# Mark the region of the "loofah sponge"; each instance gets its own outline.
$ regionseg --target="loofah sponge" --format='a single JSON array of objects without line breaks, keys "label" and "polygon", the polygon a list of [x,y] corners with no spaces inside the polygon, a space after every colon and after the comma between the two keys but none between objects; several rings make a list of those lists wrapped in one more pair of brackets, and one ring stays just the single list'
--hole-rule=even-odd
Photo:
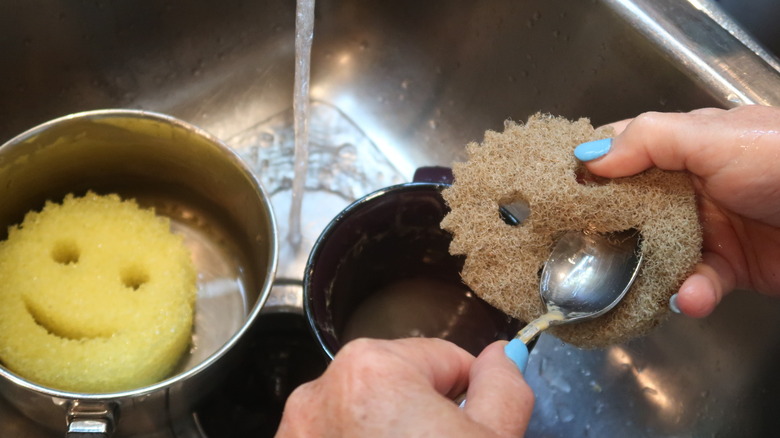
[{"label": "loofah sponge", "polygon": [[0,359],[5,366],[20,375],[45,386],[72,391],[91,393],[129,390],[155,383],[170,374],[190,343],[196,290],[196,274],[190,255],[180,236],[171,233],[168,219],[156,216],[152,210],[140,209],[134,201],[123,201],[116,195],[99,196],[89,192],[84,198],[66,197],[62,204],[47,203],[42,212],[29,212],[20,227],[10,227],[8,240],[0,243]]},{"label": "loofah sponge", "polygon": [[[608,128],[594,129],[586,118],[571,122],[563,118],[537,114],[523,124],[507,122],[503,133],[487,131],[482,144],[470,143],[467,147],[468,161],[453,165],[454,184],[442,193],[451,210],[440,225],[453,234],[450,253],[467,256],[461,277],[477,295],[509,315],[528,322],[543,313],[544,307],[539,296],[539,272],[558,236],[567,230],[617,231],[635,228],[641,232],[644,261],[636,282],[620,304],[602,317],[586,322],[554,327],[552,333],[567,342],[583,348],[603,347],[644,334],[657,325],[668,312],[668,300],[700,259],[702,238],[693,187],[687,174],[651,169],[635,176],[610,180],[594,177],[574,157],[573,150],[579,143],[609,137],[613,132]],[[530,207],[530,215],[518,226],[509,225],[502,220],[498,207],[521,201]]]}]

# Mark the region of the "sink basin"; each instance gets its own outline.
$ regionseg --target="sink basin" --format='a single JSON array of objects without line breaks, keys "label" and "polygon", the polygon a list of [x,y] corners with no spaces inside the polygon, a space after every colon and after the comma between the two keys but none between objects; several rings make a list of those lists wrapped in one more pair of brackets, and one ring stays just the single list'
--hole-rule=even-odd
[{"label": "sink basin", "polygon": [[[311,95],[321,117],[312,121],[312,135],[343,164],[349,182],[335,194],[344,204],[378,187],[410,179],[417,166],[448,165],[465,157],[464,144],[481,140],[485,129],[501,130],[506,119],[522,120],[539,111],[575,118],[589,117],[595,125],[630,117],[644,111],[684,111],[706,106],[727,107],[747,103],[780,104],[777,62],[708,1],[541,0],[447,1],[318,0],[312,61]],[[0,43],[5,59],[0,90],[0,137],[3,141],[43,121],[82,110],[124,107],[167,113],[204,128],[241,152],[255,167],[272,195],[289,191],[289,178],[273,171],[289,164],[289,110],[292,104],[294,37],[294,1],[102,1],[44,2],[19,0],[6,2],[6,13],[0,15]],[[713,316],[699,321],[675,315],[645,338],[602,350],[579,350],[543,334],[531,356],[527,377],[538,398],[528,437],[611,436],[760,436],[772,434],[779,422],[776,369],[780,364],[780,302],[745,291],[727,297]],[[268,305],[298,312],[302,258],[293,256],[280,270],[279,294]],[[0,401],[0,436],[52,437]],[[338,208],[308,215],[314,233],[337,212]],[[200,437],[199,428],[173,427],[159,437]],[[326,201],[313,195],[305,204]],[[329,166],[314,167],[321,174]]]}]

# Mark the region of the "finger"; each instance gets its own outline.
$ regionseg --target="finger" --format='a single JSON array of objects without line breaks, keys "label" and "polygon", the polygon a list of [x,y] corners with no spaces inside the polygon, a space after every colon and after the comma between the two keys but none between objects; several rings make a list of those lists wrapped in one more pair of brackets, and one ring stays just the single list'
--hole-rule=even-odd
[{"label": "finger", "polygon": [[605,126],[611,127],[614,131],[614,135],[616,136],[622,133],[631,121],[633,121],[633,118],[629,119],[626,119],[616,122],[611,123]]},{"label": "finger", "polygon": [[464,418],[451,400],[452,396],[463,391],[468,384],[470,368],[475,359],[472,355],[454,344],[440,339],[413,338],[397,340],[363,339],[354,340],[344,345],[321,377],[296,389],[287,400],[278,436],[321,436],[325,437],[348,436],[386,436],[387,424],[393,424],[396,436],[410,436],[413,429],[422,435],[455,424],[456,418]]},{"label": "finger", "polygon": [[532,412],[534,401],[533,393],[514,362],[508,358],[504,351],[505,342],[499,341],[488,346],[473,363],[471,370],[471,381],[468,392],[467,401],[464,410],[470,418],[496,432],[498,436],[523,436]]},{"label": "finger", "polygon": [[[629,118],[625,119],[604,125],[604,127],[611,127],[614,131],[614,135],[616,136],[622,133],[625,129],[635,118]],[[717,108],[702,108],[700,109],[693,110],[689,113],[694,114],[714,115],[719,114],[725,111],[725,110]]]},{"label": "finger", "polygon": [[701,318],[709,315],[721,301],[723,296],[734,287],[734,276],[733,271],[727,262],[718,255],[711,252],[705,252],[703,256],[703,262],[697,265],[693,274],[683,282],[677,294],[673,298],[673,305],[677,307],[681,313],[694,318]]},{"label": "finger", "polygon": [[436,338],[410,338],[399,340],[399,344],[409,350],[404,352],[405,359],[411,362],[420,364],[417,369],[438,392],[448,398],[452,398],[462,393],[469,384],[469,373],[475,358],[469,353],[451,342]]},{"label": "finger", "polygon": [[336,356],[333,362],[326,372],[339,370],[347,374],[356,373],[392,373],[392,378],[424,387],[432,387],[441,394],[451,398],[463,392],[468,385],[469,373],[474,357],[469,353],[451,342],[436,338],[408,338],[396,340],[357,339],[346,344]]},{"label": "finger", "polygon": [[711,116],[720,115],[728,111],[720,108],[707,107],[705,108],[701,108],[692,110],[687,114],[695,114],[700,115]]},{"label": "finger", "polygon": [[720,296],[717,292],[717,288],[709,277],[698,273],[694,273],[686,280],[680,288],[679,292],[672,297],[671,302],[673,308],[686,315],[693,318],[700,318],[708,316],[715,308],[720,300]]},{"label": "finger", "polygon": [[[587,162],[588,169],[598,175],[612,178],[633,175],[654,166],[667,170],[688,170],[697,175],[704,176],[708,175],[728,161],[730,157],[716,155],[705,149],[710,145],[717,143],[720,125],[716,123],[716,117],[725,110],[707,109],[684,114],[676,113],[644,113],[630,121],[616,122],[615,128],[622,131],[608,144],[609,140],[586,143],[575,148],[575,155]],[[596,148],[596,153],[585,153],[591,148]]]},{"label": "finger", "polygon": [[527,347],[520,339],[516,338],[510,341],[504,348],[504,351],[506,355],[518,368],[522,374],[524,374],[529,357],[529,352]]}]

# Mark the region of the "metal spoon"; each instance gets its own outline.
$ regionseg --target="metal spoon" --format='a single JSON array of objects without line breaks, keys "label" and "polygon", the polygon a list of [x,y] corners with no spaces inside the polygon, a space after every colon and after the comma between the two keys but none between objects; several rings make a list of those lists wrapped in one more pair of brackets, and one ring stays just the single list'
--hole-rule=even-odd
[{"label": "metal spoon", "polygon": [[566,232],[557,242],[543,268],[540,283],[540,295],[546,307],[547,313],[536,319],[519,331],[515,338],[527,344],[544,330],[553,325],[589,320],[602,315],[617,305],[628,291],[636,278],[642,261],[642,254],[639,249],[640,233],[633,228],[625,231],[602,234],[574,231]]},{"label": "metal spoon", "polygon": [[[636,230],[630,229],[625,231],[602,234],[576,231],[568,231],[557,241],[542,270],[539,291],[546,308],[546,313],[533,321],[520,330],[515,338],[527,344],[543,331],[553,325],[589,320],[602,315],[615,307],[627,293],[637,276],[642,260],[642,253],[639,249],[640,233]],[[466,392],[454,400],[462,409],[466,402]]]}]

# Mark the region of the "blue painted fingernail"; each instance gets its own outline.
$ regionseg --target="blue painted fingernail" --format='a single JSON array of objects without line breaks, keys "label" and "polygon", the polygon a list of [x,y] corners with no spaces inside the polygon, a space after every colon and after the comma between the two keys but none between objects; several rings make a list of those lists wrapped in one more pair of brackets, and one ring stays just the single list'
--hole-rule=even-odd
[{"label": "blue painted fingernail", "polygon": [[680,315],[681,311],[678,306],[677,302],[678,298],[678,294],[674,293],[676,294],[672,295],[669,301],[669,305],[672,312],[673,312]]},{"label": "blue painted fingernail", "polygon": [[527,346],[519,339],[512,339],[504,348],[506,356],[516,364],[521,373],[525,373],[529,354]]},{"label": "blue painted fingernail", "polygon": [[606,139],[597,140],[580,144],[574,150],[575,157],[581,161],[586,162],[602,157],[608,153],[612,145],[612,138],[604,138]]}]

